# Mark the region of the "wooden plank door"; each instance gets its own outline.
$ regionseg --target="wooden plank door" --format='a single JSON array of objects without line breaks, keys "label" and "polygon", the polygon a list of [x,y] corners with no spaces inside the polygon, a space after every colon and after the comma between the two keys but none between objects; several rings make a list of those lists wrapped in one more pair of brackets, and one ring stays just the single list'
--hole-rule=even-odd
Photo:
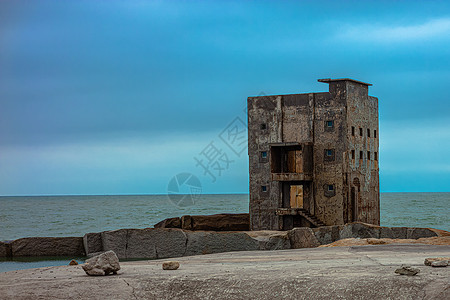
[{"label": "wooden plank door", "polygon": [[290,204],[291,208],[303,208],[303,185],[291,185],[290,188]]}]

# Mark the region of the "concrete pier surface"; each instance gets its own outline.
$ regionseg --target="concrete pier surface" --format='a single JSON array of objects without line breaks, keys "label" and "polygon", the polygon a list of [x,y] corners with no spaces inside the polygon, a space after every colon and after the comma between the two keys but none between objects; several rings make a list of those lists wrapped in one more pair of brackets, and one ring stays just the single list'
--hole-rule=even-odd
[{"label": "concrete pier surface", "polygon": [[[92,277],[86,275],[80,266],[51,267],[8,272],[0,274],[0,299],[284,299],[450,299],[450,267],[435,268],[423,265],[426,257],[450,257],[450,246],[399,244],[381,245],[263,251],[233,252],[175,258],[180,264],[179,270],[162,270],[162,263],[168,259],[145,261],[123,262],[118,275]],[[401,276],[393,272],[403,264],[408,264],[421,270],[417,276]]]}]

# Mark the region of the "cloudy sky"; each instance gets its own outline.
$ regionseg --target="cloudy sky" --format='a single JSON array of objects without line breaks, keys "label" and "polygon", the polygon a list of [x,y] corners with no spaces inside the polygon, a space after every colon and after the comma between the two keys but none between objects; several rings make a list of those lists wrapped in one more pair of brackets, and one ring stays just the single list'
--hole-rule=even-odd
[{"label": "cloudy sky", "polygon": [[[185,171],[198,177],[205,193],[245,193],[248,189],[248,165],[246,152],[230,142],[228,133],[244,120],[246,97],[261,94],[280,94],[327,91],[328,85],[316,82],[318,78],[348,77],[372,83],[369,93],[379,98],[380,116],[380,174],[382,191],[450,191],[450,100],[448,94],[450,79],[450,4],[444,1],[328,1],[15,1],[0,1],[0,195],[97,194],[132,194],[165,193],[172,177]],[[222,170],[211,169],[207,172],[195,161],[213,148],[228,160],[221,162]]]}]

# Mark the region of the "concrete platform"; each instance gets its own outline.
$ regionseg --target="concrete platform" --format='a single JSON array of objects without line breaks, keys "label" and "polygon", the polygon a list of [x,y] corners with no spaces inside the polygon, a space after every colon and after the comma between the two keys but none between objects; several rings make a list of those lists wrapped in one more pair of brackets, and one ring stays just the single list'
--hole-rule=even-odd
[{"label": "concrete platform", "polygon": [[[0,273],[0,299],[7,299],[252,299],[438,299],[450,299],[450,267],[440,268],[432,268],[424,265],[424,258],[450,256],[450,246],[394,244],[367,246],[302,249],[267,251],[236,252],[177,258],[181,265],[176,271],[163,271],[161,265],[164,260],[129,262],[121,263],[122,269],[118,275],[102,277],[88,277],[79,266],[52,267]],[[416,276],[400,276],[393,272],[402,264],[409,264],[418,268],[422,271]]]}]

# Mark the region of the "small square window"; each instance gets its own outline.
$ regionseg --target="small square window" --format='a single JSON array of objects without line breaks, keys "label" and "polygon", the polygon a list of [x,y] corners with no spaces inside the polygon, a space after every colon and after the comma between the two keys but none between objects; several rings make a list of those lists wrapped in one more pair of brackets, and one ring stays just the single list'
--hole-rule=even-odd
[{"label": "small square window", "polygon": [[267,158],[267,151],[261,151],[261,158]]},{"label": "small square window", "polygon": [[374,152],[374,160],[377,161],[378,159],[378,157],[377,152]]},{"label": "small square window", "polygon": [[377,138],[377,130],[374,130],[374,138]]},{"label": "small square window", "polygon": [[354,159],[355,159],[355,150],[352,150],[351,153],[351,158]]},{"label": "small square window", "polygon": [[334,126],[334,121],[332,120],[328,120],[324,123],[326,123],[326,127],[329,128],[333,128]]},{"label": "small square window", "polygon": [[328,185],[327,190],[328,188],[329,193],[330,192],[334,191],[334,185]]},{"label": "small square window", "polygon": [[352,136],[355,136],[355,128],[353,125],[351,128],[351,132]]},{"label": "small square window", "polygon": [[363,129],[361,128],[359,128],[361,138],[363,135]]},{"label": "small square window", "polygon": [[359,159],[363,159],[363,151],[360,151],[360,154]]},{"label": "small square window", "polygon": [[368,127],[367,132],[367,137],[370,137],[370,129]]},{"label": "small square window", "polygon": [[371,154],[369,150],[367,153],[367,159],[370,160],[370,154]]},{"label": "small square window", "polygon": [[261,126],[261,130],[263,130],[267,129],[267,127],[266,123],[262,123]]},{"label": "small square window", "polygon": [[329,149],[326,150],[326,155],[328,156],[332,156],[333,154],[333,150]]},{"label": "small square window", "polygon": [[263,192],[267,192],[267,186],[263,185],[262,187],[261,185],[261,191]]}]

